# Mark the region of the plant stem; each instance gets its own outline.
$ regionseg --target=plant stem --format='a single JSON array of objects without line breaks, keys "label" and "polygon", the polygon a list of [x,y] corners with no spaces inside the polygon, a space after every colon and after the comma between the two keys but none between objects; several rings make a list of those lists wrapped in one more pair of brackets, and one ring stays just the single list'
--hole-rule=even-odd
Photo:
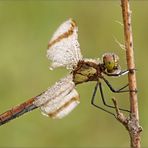
[{"label": "plant stem", "polygon": [[[131,112],[129,121],[130,123],[130,128],[128,124],[128,130],[130,135],[131,141],[131,147],[134,148],[140,148],[140,136],[141,128],[139,125],[139,119],[138,106],[137,91],[136,93],[137,87],[136,80],[136,76],[135,72],[130,71],[128,75],[129,86],[129,90],[136,90],[134,91],[130,91],[130,110]],[[122,16],[123,18],[124,30],[125,46],[126,52],[127,66],[129,70],[135,68],[134,58],[133,41],[132,31],[131,20],[131,12],[129,2],[129,0],[121,0]]]}]

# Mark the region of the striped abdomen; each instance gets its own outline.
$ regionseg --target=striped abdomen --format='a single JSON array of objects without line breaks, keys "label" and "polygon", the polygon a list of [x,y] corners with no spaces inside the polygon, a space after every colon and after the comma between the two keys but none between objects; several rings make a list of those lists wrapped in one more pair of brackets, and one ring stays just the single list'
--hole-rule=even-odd
[{"label": "striped abdomen", "polygon": [[5,112],[0,115],[0,125],[4,124],[13,119],[15,119],[15,118],[20,116],[25,113],[35,109],[38,107],[33,104],[33,103],[35,99],[36,98],[32,98],[27,101],[21,104],[16,106]]}]

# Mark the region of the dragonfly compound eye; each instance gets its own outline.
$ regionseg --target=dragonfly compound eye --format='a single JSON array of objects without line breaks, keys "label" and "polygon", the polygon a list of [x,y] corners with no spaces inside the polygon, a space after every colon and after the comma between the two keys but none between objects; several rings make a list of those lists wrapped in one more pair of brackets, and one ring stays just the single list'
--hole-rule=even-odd
[{"label": "dragonfly compound eye", "polygon": [[118,61],[119,59],[117,55],[113,53],[107,53],[103,55],[103,62],[104,66],[108,73],[112,73],[116,70],[118,69]]}]

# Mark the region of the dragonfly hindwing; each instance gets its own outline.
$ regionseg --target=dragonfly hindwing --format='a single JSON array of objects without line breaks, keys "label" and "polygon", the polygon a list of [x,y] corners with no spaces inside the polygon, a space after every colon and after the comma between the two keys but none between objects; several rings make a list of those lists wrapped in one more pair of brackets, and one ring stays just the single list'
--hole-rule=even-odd
[{"label": "dragonfly hindwing", "polygon": [[53,118],[61,118],[65,116],[73,110],[79,103],[79,96],[78,92],[75,89],[75,85],[73,81],[72,80],[72,75],[68,75],[68,76],[62,79],[46,91],[40,96],[38,98],[34,103],[35,105],[40,106],[41,106],[40,108],[43,114],[49,116]]}]

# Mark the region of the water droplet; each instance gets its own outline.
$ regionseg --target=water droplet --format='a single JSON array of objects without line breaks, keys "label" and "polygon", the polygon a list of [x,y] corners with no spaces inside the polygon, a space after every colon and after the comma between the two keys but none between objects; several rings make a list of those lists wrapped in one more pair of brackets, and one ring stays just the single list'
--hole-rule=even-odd
[{"label": "water droplet", "polygon": [[48,68],[52,71],[54,69],[51,67]]}]

